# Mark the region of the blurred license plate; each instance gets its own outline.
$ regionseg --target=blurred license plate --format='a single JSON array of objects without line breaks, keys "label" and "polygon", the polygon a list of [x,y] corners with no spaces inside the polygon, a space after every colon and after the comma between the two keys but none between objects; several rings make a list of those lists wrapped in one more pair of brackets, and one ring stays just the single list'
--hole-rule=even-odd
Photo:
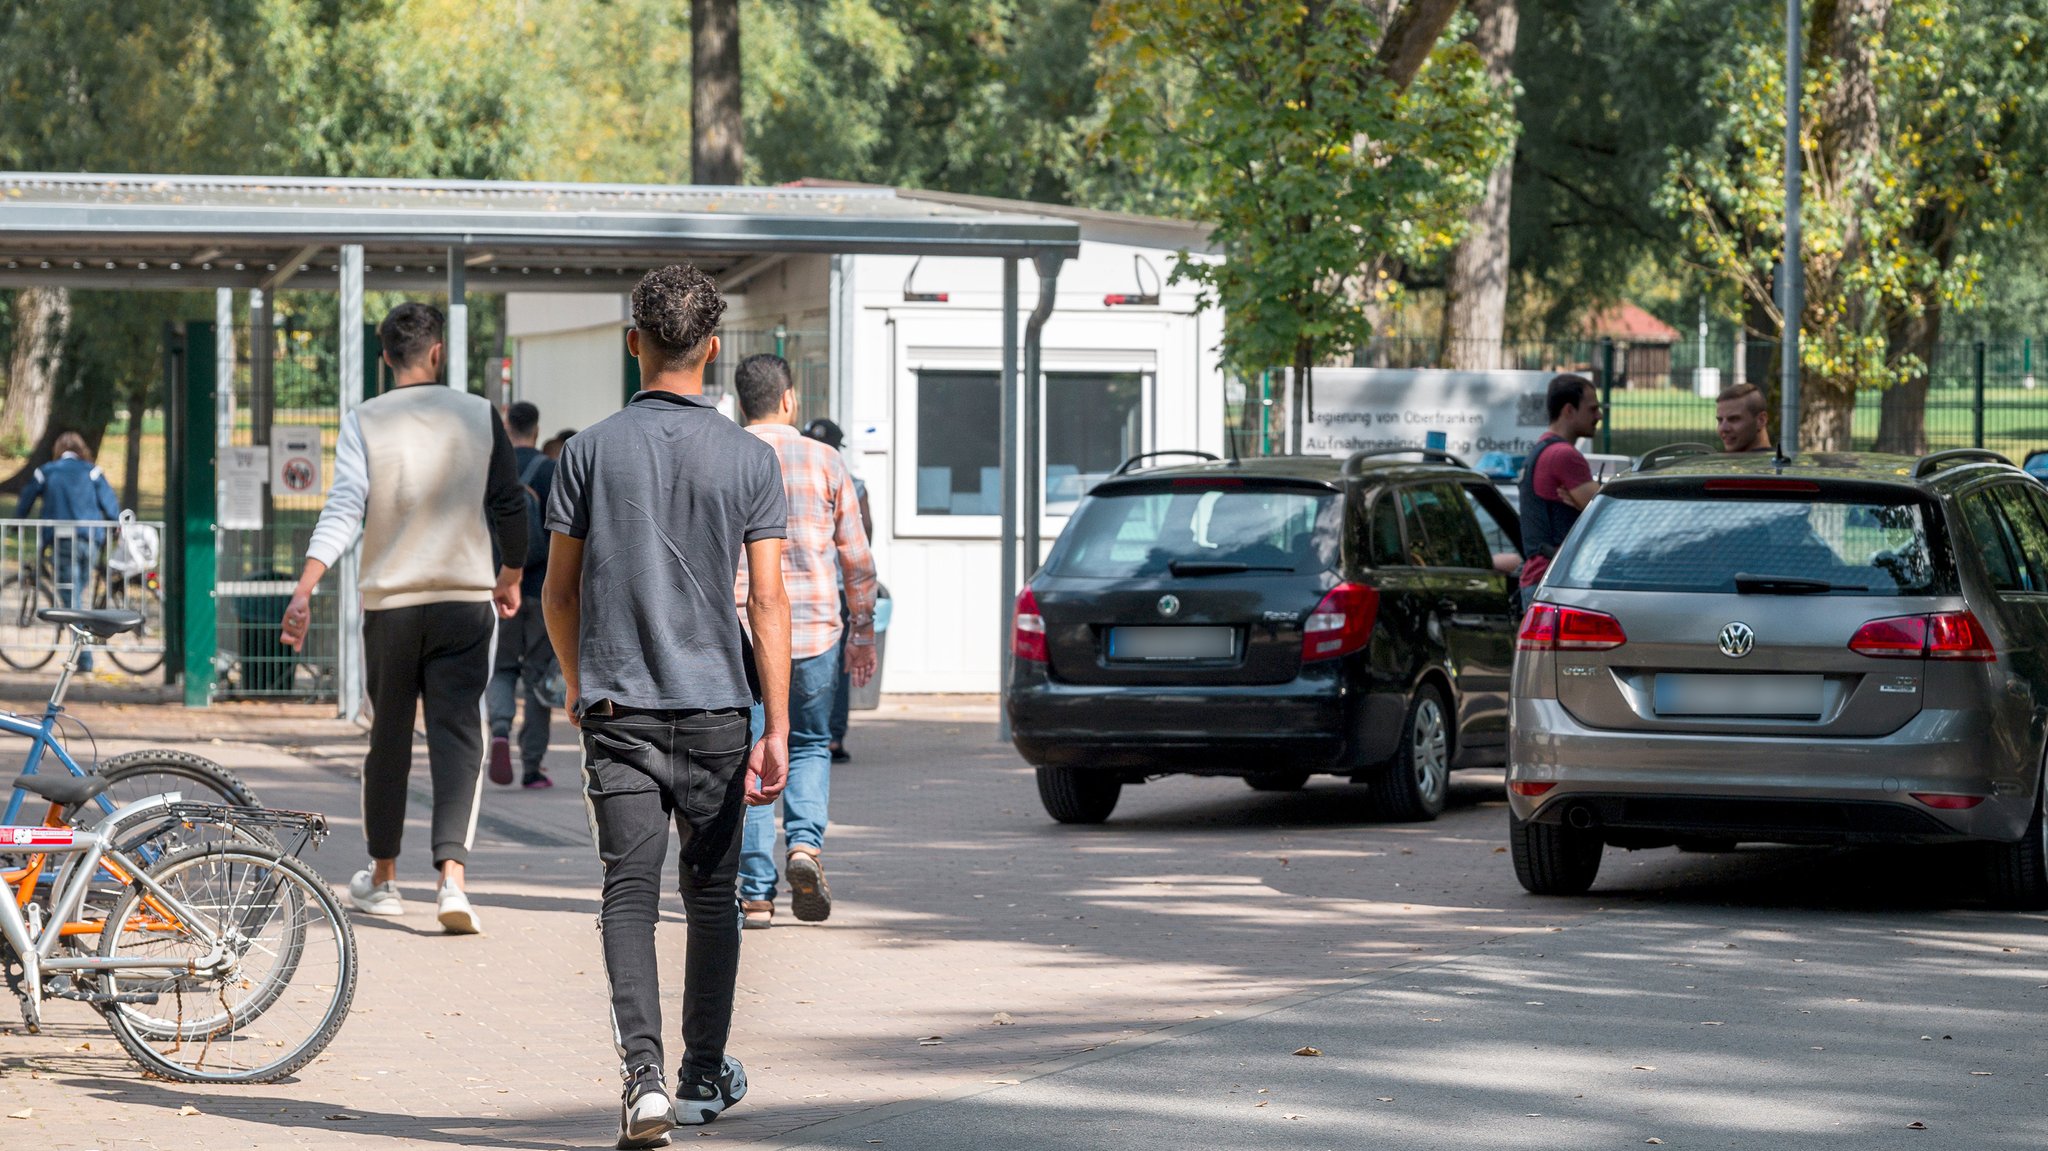
[{"label": "blurred license plate", "polygon": [[1822,709],[1824,679],[1819,675],[1659,674],[1655,680],[1655,709],[1659,715],[1701,715],[1819,719]]},{"label": "blurred license plate", "polygon": [[1226,627],[1177,626],[1173,627],[1116,627],[1109,631],[1109,658],[1119,660],[1204,660],[1229,659],[1235,655],[1235,628]]}]

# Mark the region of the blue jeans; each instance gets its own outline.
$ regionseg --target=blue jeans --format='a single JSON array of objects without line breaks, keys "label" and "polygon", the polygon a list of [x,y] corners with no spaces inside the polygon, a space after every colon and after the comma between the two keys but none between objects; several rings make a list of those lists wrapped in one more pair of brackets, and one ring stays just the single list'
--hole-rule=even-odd
[{"label": "blue jeans", "polygon": [[[56,586],[52,590],[59,606],[70,609],[92,608],[93,579],[98,557],[98,545],[81,531],[76,534],[68,533],[60,535],[54,540],[54,567]],[[94,665],[92,649],[88,647],[81,653],[79,668],[81,672],[90,672]]]},{"label": "blue jeans", "polygon": [[[788,846],[821,847],[826,828],[830,786],[830,721],[841,658],[841,647],[836,644],[827,652],[792,663],[789,706],[790,729],[788,782],[780,802],[783,812],[783,829]],[[775,804],[748,807],[740,859],[739,893],[742,900],[771,900],[776,892],[779,872],[774,852],[776,833]],[[757,740],[763,724],[761,706],[754,706],[750,732]]]}]

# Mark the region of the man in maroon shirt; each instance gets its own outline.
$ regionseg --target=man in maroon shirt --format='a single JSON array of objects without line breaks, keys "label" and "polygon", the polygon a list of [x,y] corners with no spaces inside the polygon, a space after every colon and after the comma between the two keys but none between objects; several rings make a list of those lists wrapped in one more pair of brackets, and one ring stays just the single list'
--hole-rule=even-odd
[{"label": "man in maroon shirt", "polygon": [[1551,424],[1531,453],[1520,484],[1520,516],[1526,557],[1518,582],[1524,590],[1538,584],[1575,521],[1599,490],[1587,460],[1575,447],[1576,440],[1592,435],[1604,413],[1596,389],[1585,377],[1568,374],[1556,376],[1549,384],[1546,409]]}]

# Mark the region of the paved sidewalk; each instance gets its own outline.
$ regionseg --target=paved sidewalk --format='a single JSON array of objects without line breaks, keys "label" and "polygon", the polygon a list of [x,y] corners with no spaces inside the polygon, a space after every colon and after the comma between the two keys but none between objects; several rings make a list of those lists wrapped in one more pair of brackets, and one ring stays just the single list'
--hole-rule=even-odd
[{"label": "paved sidewalk", "polygon": [[[839,905],[827,925],[782,923],[746,937],[734,1046],[756,1084],[744,1105],[694,1138],[736,1143],[773,1139],[866,1110],[1019,1078],[1043,1063],[1407,963],[1572,923],[1593,908],[1523,899],[1498,849],[1497,776],[1459,784],[1454,815],[1432,826],[1374,826],[1356,790],[1332,782],[1294,795],[1256,795],[1234,781],[1168,780],[1129,790],[1116,820],[1101,828],[1059,828],[1040,811],[1030,771],[995,740],[988,701],[890,699],[882,712],[856,716],[853,763],[834,770],[834,821],[825,857]],[[93,1147],[489,1146],[536,1149],[609,1146],[617,1098],[594,925],[597,873],[575,784],[574,749],[562,727],[549,764],[561,787],[542,793],[489,789],[471,884],[487,931],[470,940],[441,937],[432,920],[423,817],[412,824],[402,885],[419,910],[405,921],[356,920],[363,968],[355,1009],[331,1050],[292,1082],[247,1088],[192,1088],[144,1080],[89,1010],[57,1004],[43,1036],[0,1034],[0,1144],[64,1150]],[[313,861],[336,882],[362,864],[354,794],[361,735],[317,709],[235,706],[205,712],[91,701],[93,684],[73,704],[110,753],[135,741],[183,743],[236,769],[272,804],[328,811],[338,830]],[[679,988],[683,930],[673,900],[661,930],[667,977]]]}]

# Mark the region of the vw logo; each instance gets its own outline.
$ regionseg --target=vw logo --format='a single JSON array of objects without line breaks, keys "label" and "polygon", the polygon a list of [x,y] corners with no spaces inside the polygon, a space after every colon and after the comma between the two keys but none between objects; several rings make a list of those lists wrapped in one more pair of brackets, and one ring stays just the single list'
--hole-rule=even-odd
[{"label": "vw logo", "polygon": [[1719,650],[1726,656],[1733,658],[1741,658],[1750,653],[1754,646],[1755,636],[1753,629],[1748,625],[1739,621],[1729,623],[1720,631],[1718,639]]},{"label": "vw logo", "polygon": [[1181,603],[1177,596],[1169,593],[1161,597],[1157,604],[1157,610],[1162,617],[1173,617],[1180,611]]}]

